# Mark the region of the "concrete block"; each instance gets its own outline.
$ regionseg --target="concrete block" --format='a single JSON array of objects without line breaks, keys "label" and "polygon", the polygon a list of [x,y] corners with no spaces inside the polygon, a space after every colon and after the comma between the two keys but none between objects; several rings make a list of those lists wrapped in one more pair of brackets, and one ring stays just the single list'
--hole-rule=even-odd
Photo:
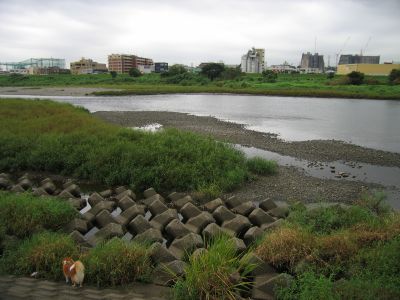
[{"label": "concrete block", "polygon": [[234,219],[236,216],[234,213],[224,206],[218,206],[212,214],[217,223],[221,225],[223,223],[230,220]]},{"label": "concrete block", "polygon": [[263,236],[264,232],[263,230],[256,226],[254,226],[247,230],[245,234],[244,235],[243,239],[246,245],[248,246],[253,243],[259,239]]},{"label": "concrete block", "polygon": [[215,220],[210,213],[206,212],[203,212],[198,215],[188,220],[185,225],[191,231],[195,233],[200,234],[205,227],[209,224],[215,222]]},{"label": "concrete block", "polygon": [[171,201],[172,202],[180,199],[185,197],[186,195],[185,193],[173,192],[167,196],[167,199]]},{"label": "concrete block", "polygon": [[148,207],[149,206],[150,206],[152,202],[158,200],[162,202],[163,203],[165,203],[165,199],[160,195],[158,194],[156,194],[152,196],[141,200],[140,203],[141,203]]},{"label": "concrete block", "polygon": [[153,201],[148,207],[150,212],[151,212],[152,216],[155,216],[160,214],[167,210],[168,210],[168,208],[164,203],[157,199],[158,200]]},{"label": "concrete block", "polygon": [[160,264],[155,268],[153,273],[154,277],[153,282],[158,285],[169,286],[173,285],[177,278],[184,275],[184,271],[186,266],[186,263],[180,260],[176,260],[169,262]]},{"label": "concrete block", "polygon": [[208,211],[209,213],[213,213],[217,207],[218,208],[220,206],[225,206],[224,202],[219,198],[216,199],[211,201],[203,205],[204,209]]},{"label": "concrete block", "polygon": [[225,204],[226,204],[228,208],[233,208],[237,206],[238,206],[244,202],[244,201],[240,199],[235,196],[233,196],[231,197],[226,200],[225,199]]},{"label": "concrete block", "polygon": [[157,265],[161,263],[166,263],[177,260],[177,258],[165,247],[159,242],[156,242],[151,246],[150,251],[150,256],[154,264]]},{"label": "concrete block", "polygon": [[171,239],[179,238],[188,234],[192,232],[182,223],[182,222],[177,219],[173,219],[172,221],[168,223],[168,224],[165,228],[165,230],[168,235]]},{"label": "concrete block", "polygon": [[132,199],[133,200],[137,199],[136,198],[136,194],[131,190],[130,189],[126,190],[120,193],[116,196],[115,197],[118,201],[125,197],[128,197]]},{"label": "concrete block", "polygon": [[247,201],[233,208],[232,207],[232,212],[238,214],[240,214],[244,216],[248,216],[255,208],[255,204],[251,201]]},{"label": "concrete block", "polygon": [[49,193],[48,193],[41,187],[40,187],[36,189],[31,193],[34,195],[39,197],[42,196],[50,196]]},{"label": "concrete block", "polygon": [[272,209],[277,207],[277,206],[274,201],[270,199],[267,199],[265,200],[261,202],[260,201],[259,207],[265,211],[267,212]]},{"label": "concrete block", "polygon": [[222,224],[222,228],[224,228],[232,232],[237,236],[242,236],[252,225],[249,220],[245,217],[241,215],[236,215],[236,217],[230,220],[226,221]]},{"label": "concrete block", "polygon": [[110,211],[108,212],[112,212],[116,207],[116,206],[115,202],[111,201],[103,200],[105,201],[100,202],[93,207],[89,210],[90,213],[96,216],[100,211],[104,209]]},{"label": "concrete block", "polygon": [[169,249],[174,255],[180,259],[181,259],[186,255],[191,255],[191,254],[195,249],[203,247],[203,241],[200,235],[194,233],[190,233],[190,234],[184,236],[173,241],[170,246]]},{"label": "concrete block", "polygon": [[136,235],[142,233],[148,229],[152,228],[148,220],[147,221],[143,215],[138,215],[129,223],[128,228],[129,232],[133,235]]},{"label": "concrete block", "polygon": [[254,280],[254,285],[252,291],[252,299],[257,300],[274,299],[276,298],[274,292],[277,287],[288,287],[293,279],[289,274],[281,273],[282,274],[274,273],[270,273],[272,274],[267,274],[256,276]]},{"label": "concrete block", "polygon": [[106,226],[107,224],[112,223],[118,223],[113,217],[108,210],[101,210],[96,216],[96,221],[97,227],[101,228]]},{"label": "concrete block", "polygon": [[76,218],[72,220],[66,225],[65,229],[67,232],[71,232],[75,230],[81,232],[79,233],[84,234],[88,231],[87,222],[87,221],[83,219]]},{"label": "concrete block", "polygon": [[193,201],[191,197],[191,196],[187,195],[189,196],[186,196],[182,198],[172,201],[173,204],[176,209],[180,210],[182,207],[188,203],[193,203]]},{"label": "concrete block", "polygon": [[105,201],[105,199],[96,192],[95,192],[91,194],[88,199],[88,203],[92,206],[91,207],[97,206],[96,205],[99,203],[103,201]]},{"label": "concrete block", "polygon": [[146,198],[149,198],[157,194],[157,193],[154,188],[150,187],[152,188],[149,188],[143,192],[143,196]]},{"label": "concrete block", "polygon": [[128,196],[125,196],[118,201],[118,205],[123,211],[136,204],[134,200]]},{"label": "concrete block", "polygon": [[106,189],[108,190],[105,190],[101,192],[99,192],[99,195],[104,198],[104,199],[109,198],[112,196],[112,190],[110,189]]},{"label": "concrete block", "polygon": [[124,211],[120,214],[121,216],[122,217],[126,219],[128,223],[134,218],[139,215],[145,215],[145,210],[144,206],[140,205],[133,205]]},{"label": "concrete block", "polygon": [[25,190],[31,189],[33,185],[31,181],[27,178],[22,179],[21,182],[20,180],[18,184]]},{"label": "concrete block", "polygon": [[109,224],[102,228],[97,232],[95,233],[93,237],[89,239],[89,243],[93,246],[105,240],[110,239],[114,237],[122,237],[124,234],[124,232],[121,225],[116,223],[109,223]]},{"label": "concrete block", "polygon": [[44,182],[41,186],[41,188],[47,192],[47,193],[52,195],[53,194],[54,194],[57,188],[56,188],[55,184],[51,181],[48,181]]},{"label": "concrete block", "polygon": [[162,243],[163,241],[163,237],[160,230],[154,228],[150,228],[148,229],[142,233],[138,234],[132,239],[133,241],[144,242],[153,243],[157,242]]},{"label": "concrete block", "polygon": [[180,214],[183,216],[184,220],[187,220],[194,217],[198,215],[202,212],[199,208],[192,203],[188,202],[190,203],[185,204],[180,210]]},{"label": "concrete block", "polygon": [[233,237],[234,236],[232,232],[224,229],[215,223],[210,223],[203,229],[202,234],[205,240],[210,240],[222,235],[229,235]]},{"label": "concrete block", "polygon": [[150,222],[151,226],[158,229],[161,231],[163,231],[165,226],[174,219],[178,219],[178,215],[176,210],[174,209],[169,209],[160,214],[155,216]]},{"label": "concrete block", "polygon": [[271,223],[275,221],[275,219],[262,209],[260,208],[256,208],[250,213],[248,217],[251,222],[255,225],[260,226]]}]

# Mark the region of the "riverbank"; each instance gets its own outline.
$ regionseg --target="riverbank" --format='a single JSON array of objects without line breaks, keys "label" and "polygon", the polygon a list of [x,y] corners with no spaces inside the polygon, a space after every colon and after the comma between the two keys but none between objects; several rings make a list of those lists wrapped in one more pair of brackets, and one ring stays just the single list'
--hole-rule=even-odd
[{"label": "riverbank", "polygon": [[334,161],[341,160],[349,162],[361,162],[375,165],[400,167],[400,153],[396,153],[366,148],[334,140],[318,140],[294,142],[287,142],[278,138],[273,134],[268,134],[247,129],[243,124],[238,124],[219,120],[213,117],[195,116],[183,113],[167,112],[145,111],[132,111],[128,112],[96,112],[95,115],[106,121],[126,127],[139,127],[150,124],[157,123],[161,124],[166,128],[176,128],[188,131],[209,135],[219,140],[227,142],[266,150],[311,161]]},{"label": "riverbank", "polygon": [[[54,94],[50,88],[57,89],[62,92],[72,89],[83,89],[82,95],[88,94],[113,96],[134,95],[170,94],[183,93],[218,93],[279,96],[362,99],[377,99],[400,100],[400,85],[393,85],[389,84],[387,76],[366,76],[364,84],[358,85],[347,84],[346,77],[338,75],[333,78],[327,78],[326,74],[279,74],[275,82],[267,82],[261,74],[242,74],[231,79],[221,78],[211,81],[206,77],[200,74],[185,73],[172,76],[163,76],[154,73],[132,78],[126,74],[118,74],[116,78],[112,78],[109,74],[61,75],[41,76],[37,75],[25,76],[0,76],[0,86],[17,94],[25,94],[25,89],[39,90],[38,95],[65,95],[60,93]],[[95,89],[89,92],[84,89]]]},{"label": "riverbank", "polygon": [[[276,138],[276,136],[249,130],[242,125],[221,121],[212,117],[200,117],[181,113],[167,112],[97,112],[93,114],[106,121],[128,127],[139,127],[155,123],[161,124],[165,128],[174,128],[209,135],[215,138],[226,142],[260,148],[310,160],[315,162],[322,161],[340,160],[345,158],[349,161],[366,161],[377,164],[398,166],[399,161],[395,160],[399,154],[373,150],[339,142],[329,141],[316,141],[289,143]],[[381,185],[367,183],[359,181],[335,180],[329,180],[308,176],[297,168],[292,167],[280,166],[278,174],[271,177],[265,177],[259,176],[252,181],[247,183],[226,196],[228,197],[234,195],[242,199],[258,201],[268,198],[279,201],[292,201],[313,202],[323,200],[330,202],[345,202],[350,203],[359,199],[361,194],[367,190],[384,189]],[[311,145],[314,151],[310,151],[308,147],[302,145]],[[347,147],[353,150],[347,153]],[[339,150],[331,146],[331,144],[336,146]],[[341,146],[345,146],[342,151]]]}]

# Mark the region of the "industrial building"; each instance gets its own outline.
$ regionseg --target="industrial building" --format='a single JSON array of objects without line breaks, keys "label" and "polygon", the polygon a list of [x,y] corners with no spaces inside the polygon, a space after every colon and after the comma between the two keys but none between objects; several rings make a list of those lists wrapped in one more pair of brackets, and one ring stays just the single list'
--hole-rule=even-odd
[{"label": "industrial building", "polygon": [[253,48],[249,50],[246,54],[242,56],[241,61],[241,71],[247,73],[261,73],[264,71],[265,63],[265,49],[261,49],[259,48],[257,49],[253,47]]},{"label": "industrial building", "polygon": [[276,73],[289,73],[287,74],[293,73],[297,73],[298,71],[297,67],[294,66],[289,64],[289,63],[285,61],[283,64],[277,65],[270,65],[272,66],[268,67],[268,70],[270,70]]},{"label": "industrial building", "polygon": [[167,72],[168,70],[168,63],[164,62],[156,62],[154,65],[154,69],[155,73],[160,73]]},{"label": "industrial building", "polygon": [[69,70],[65,69],[65,60],[57,58],[31,58],[26,60],[18,62],[0,62],[0,68],[7,73],[15,73],[27,75],[39,75],[56,74],[60,74],[69,73]]},{"label": "industrial building", "polygon": [[380,60],[380,56],[371,56],[357,55],[353,55],[347,54],[345,55],[341,55],[339,61],[339,65],[346,64],[379,64]]},{"label": "industrial building", "polygon": [[323,55],[320,55],[317,53],[312,54],[309,52],[305,53],[303,53],[302,56],[300,66],[300,72],[305,73],[323,73],[325,68]]},{"label": "industrial building", "polygon": [[75,75],[84,74],[93,74],[104,73],[108,72],[108,70],[105,64],[100,63],[96,62],[91,59],[80,58],[82,59],[76,62],[71,62],[70,65],[71,74],[77,74]]},{"label": "industrial building", "polygon": [[123,73],[127,74],[131,68],[136,68],[140,69],[140,68],[144,69],[146,67],[138,67],[141,66],[150,66],[154,65],[153,60],[148,58],[139,57],[135,55],[119,54],[112,54],[108,56],[108,61],[109,71],[114,71],[118,73]]},{"label": "industrial building", "polygon": [[353,71],[355,71],[363,73],[367,75],[386,76],[394,69],[400,69],[400,64],[394,64],[388,63],[390,64],[342,64],[338,65],[337,72],[337,74],[341,75],[345,75],[350,73]]}]

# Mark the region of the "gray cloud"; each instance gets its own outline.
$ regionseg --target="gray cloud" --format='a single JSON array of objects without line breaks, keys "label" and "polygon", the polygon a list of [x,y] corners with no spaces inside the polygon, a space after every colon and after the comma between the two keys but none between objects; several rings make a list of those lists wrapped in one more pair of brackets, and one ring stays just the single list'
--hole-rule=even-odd
[{"label": "gray cloud", "polygon": [[325,55],[325,62],[335,63],[335,54],[339,51],[347,37],[351,38],[342,52],[346,53],[359,53],[371,36],[371,40],[364,54],[380,54],[383,61],[400,61],[400,0],[375,1],[365,0],[358,1],[330,0],[323,1],[301,0],[272,1],[266,0],[222,0],[218,1],[206,0],[201,1],[189,0],[157,0],[137,1],[119,0],[111,1],[99,0],[73,1],[49,0],[18,0],[12,1],[0,0],[0,61],[13,61],[33,57],[62,57],[71,62],[83,56],[105,62],[109,53],[132,53],[171,63],[195,63],[219,60],[232,64],[240,62],[240,56],[253,46],[265,48],[267,64],[275,64],[287,61],[298,65],[302,52],[314,51],[314,41],[317,36],[317,51]]}]

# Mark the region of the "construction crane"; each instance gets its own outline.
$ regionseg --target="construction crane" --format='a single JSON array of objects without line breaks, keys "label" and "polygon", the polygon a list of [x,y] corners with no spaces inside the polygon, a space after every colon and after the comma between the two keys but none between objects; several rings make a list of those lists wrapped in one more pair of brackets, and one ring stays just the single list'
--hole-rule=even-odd
[{"label": "construction crane", "polygon": [[365,54],[365,51],[367,48],[372,37],[369,37],[365,45],[361,50],[360,52],[360,56],[363,56],[363,51]]},{"label": "construction crane", "polygon": [[349,40],[350,40],[350,35],[345,41],[342,46],[338,53],[336,53],[336,68],[337,68],[340,56],[343,50],[346,46]]}]

